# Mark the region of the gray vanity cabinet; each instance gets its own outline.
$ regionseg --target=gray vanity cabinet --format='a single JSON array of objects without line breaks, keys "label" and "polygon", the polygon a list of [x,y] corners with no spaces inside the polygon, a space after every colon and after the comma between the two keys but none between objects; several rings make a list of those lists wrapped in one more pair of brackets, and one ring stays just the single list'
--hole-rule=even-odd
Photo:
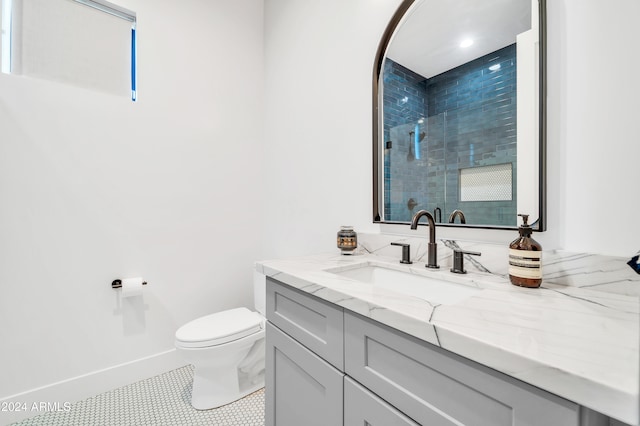
[{"label": "gray vanity cabinet", "polygon": [[343,426],[343,310],[334,305],[289,288],[269,279],[267,286],[266,312],[268,321],[266,331],[266,426]]},{"label": "gray vanity cabinet", "polygon": [[580,407],[576,404],[543,391],[437,347],[373,321],[345,312],[345,372],[367,388],[408,416],[423,425],[467,425],[482,426],[515,425],[547,425],[578,426],[580,422]]},{"label": "gray vanity cabinet", "polygon": [[596,426],[609,425],[606,417],[566,400],[377,322],[353,313],[336,305],[268,278],[267,282],[266,377],[266,426],[273,426],[428,426]]},{"label": "gray vanity cabinet", "polygon": [[421,426],[362,386],[346,375],[344,383],[344,426]]},{"label": "gray vanity cabinet", "polygon": [[338,369],[343,371],[343,361],[344,357],[343,344],[343,309],[335,305],[282,284],[268,277],[266,301],[266,316],[269,321],[294,339],[302,344]]},{"label": "gray vanity cabinet", "polygon": [[266,400],[266,426],[341,426],[343,422],[343,374],[274,326],[268,323],[266,330],[267,335],[266,356],[267,387]]}]

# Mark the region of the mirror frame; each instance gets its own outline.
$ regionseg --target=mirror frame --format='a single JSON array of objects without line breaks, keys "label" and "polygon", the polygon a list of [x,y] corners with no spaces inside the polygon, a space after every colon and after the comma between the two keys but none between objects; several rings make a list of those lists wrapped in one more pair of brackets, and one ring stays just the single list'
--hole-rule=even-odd
[{"label": "mirror frame", "polygon": [[[373,223],[398,224],[406,225],[410,222],[386,221],[381,219],[383,181],[384,177],[382,172],[383,160],[381,142],[381,130],[382,120],[379,104],[381,74],[386,52],[392,37],[402,20],[405,14],[417,0],[403,0],[388,24],[383,34],[376,53],[373,72],[373,196]],[[538,113],[539,141],[539,174],[538,178],[539,192],[538,196],[539,212],[539,217],[534,231],[546,231],[546,168],[546,149],[547,111],[546,102],[547,96],[546,53],[547,47],[546,32],[546,0],[531,0],[538,1],[539,27],[539,109]],[[508,226],[438,223],[437,226],[485,229],[517,229],[517,226]]]}]

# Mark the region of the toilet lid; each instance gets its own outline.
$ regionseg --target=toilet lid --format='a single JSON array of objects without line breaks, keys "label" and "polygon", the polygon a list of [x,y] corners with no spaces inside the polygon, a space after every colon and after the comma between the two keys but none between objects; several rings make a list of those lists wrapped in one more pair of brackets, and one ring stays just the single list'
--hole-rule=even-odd
[{"label": "toilet lid", "polygon": [[177,330],[175,337],[177,342],[182,346],[187,347],[203,347],[223,344],[255,333],[259,331],[263,328],[263,317],[255,312],[253,312],[246,308],[236,308],[198,318],[186,324]]}]

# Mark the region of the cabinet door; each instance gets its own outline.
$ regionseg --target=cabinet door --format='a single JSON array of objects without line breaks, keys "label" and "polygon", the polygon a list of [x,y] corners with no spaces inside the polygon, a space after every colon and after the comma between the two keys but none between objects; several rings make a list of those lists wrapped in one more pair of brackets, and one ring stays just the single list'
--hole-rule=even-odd
[{"label": "cabinet door", "polygon": [[266,426],[341,426],[343,422],[343,374],[270,323],[268,321],[266,328]]},{"label": "cabinet door", "polygon": [[466,425],[471,426],[579,426],[580,407],[576,404],[541,390],[437,347],[390,328],[361,317],[345,313],[345,372],[420,424],[434,426]]},{"label": "cabinet door", "polygon": [[347,376],[344,383],[344,426],[419,426],[418,424],[357,383]]},{"label": "cabinet door", "polygon": [[283,331],[305,346],[338,369],[343,371],[343,312],[342,308],[313,296],[278,282],[269,277],[267,281],[266,318]]}]

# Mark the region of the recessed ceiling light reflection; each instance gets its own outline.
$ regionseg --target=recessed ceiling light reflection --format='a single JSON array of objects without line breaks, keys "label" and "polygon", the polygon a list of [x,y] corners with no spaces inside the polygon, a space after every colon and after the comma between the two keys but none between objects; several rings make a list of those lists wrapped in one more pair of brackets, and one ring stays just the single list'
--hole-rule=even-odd
[{"label": "recessed ceiling light reflection", "polygon": [[465,39],[460,43],[460,47],[462,48],[466,48],[472,45],[473,45],[474,41],[471,39]]},{"label": "recessed ceiling light reflection", "polygon": [[489,67],[490,72],[491,71],[496,71],[500,69],[501,67],[501,65],[499,64],[495,64]]}]

